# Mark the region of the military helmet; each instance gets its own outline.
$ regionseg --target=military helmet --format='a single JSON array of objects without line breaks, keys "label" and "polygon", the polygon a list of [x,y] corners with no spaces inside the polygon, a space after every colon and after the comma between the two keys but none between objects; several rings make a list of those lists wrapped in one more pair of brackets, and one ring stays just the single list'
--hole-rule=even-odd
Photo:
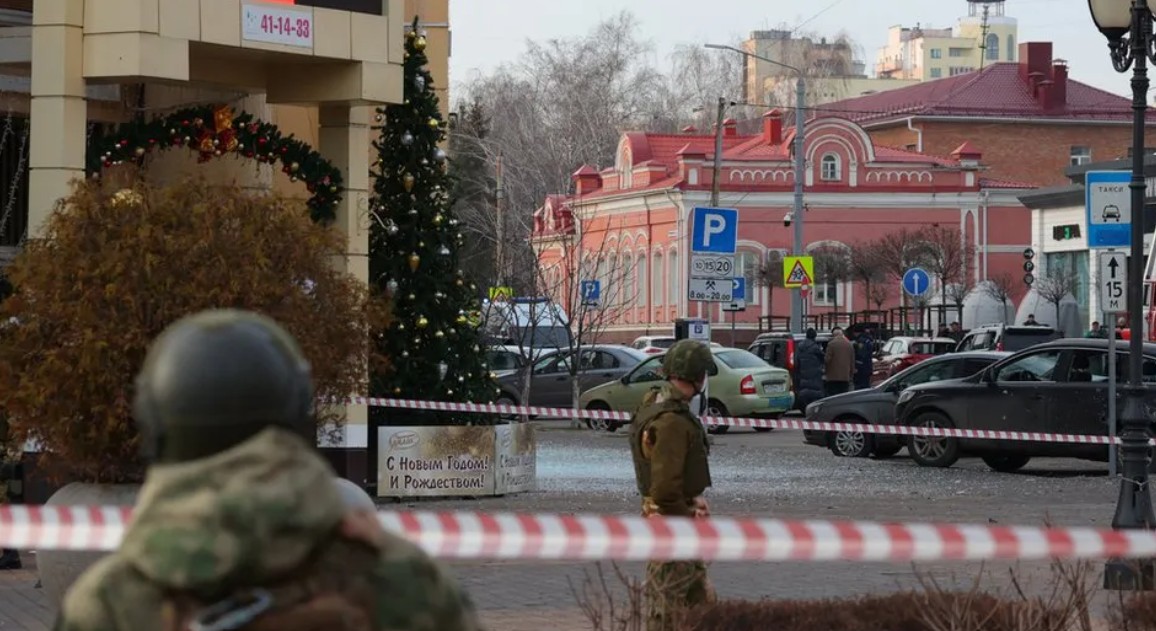
[{"label": "military helmet", "polygon": [[676,342],[665,354],[662,364],[663,372],[667,378],[677,378],[693,383],[701,381],[706,375],[713,362],[713,357],[709,347],[701,342],[687,339]]},{"label": "military helmet", "polygon": [[270,426],[284,427],[315,445],[316,428],[312,417],[313,389],[310,367],[295,340],[273,320],[251,312],[232,310],[210,310],[186,317],[170,325],[152,344],[136,382],[134,415],[142,434],[142,446],[147,456],[161,463],[181,462],[208,457],[245,441]]}]

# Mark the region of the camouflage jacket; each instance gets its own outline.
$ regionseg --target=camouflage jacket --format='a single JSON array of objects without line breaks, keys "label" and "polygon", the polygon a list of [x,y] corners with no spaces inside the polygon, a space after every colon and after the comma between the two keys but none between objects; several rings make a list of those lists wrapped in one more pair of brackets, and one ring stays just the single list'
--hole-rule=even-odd
[{"label": "camouflage jacket", "polygon": [[[90,568],[67,593],[54,629],[58,631],[139,631],[163,628],[163,604],[167,595],[178,591],[212,602],[242,588],[259,586],[292,576],[317,549],[334,538],[345,510],[330,467],[298,438],[279,429],[269,429],[233,449],[200,461],[152,467],[141,492],[134,518],[119,549]],[[472,603],[453,580],[420,549],[399,537],[389,536],[376,552],[380,560],[373,575],[367,577],[381,596],[376,605],[376,629],[395,631],[476,631],[480,629]]]}]

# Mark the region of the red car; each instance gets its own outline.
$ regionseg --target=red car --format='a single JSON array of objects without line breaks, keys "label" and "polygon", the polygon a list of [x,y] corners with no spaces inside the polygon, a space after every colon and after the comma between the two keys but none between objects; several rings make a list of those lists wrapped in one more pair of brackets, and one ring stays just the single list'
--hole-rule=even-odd
[{"label": "red car", "polygon": [[885,342],[877,352],[873,365],[872,384],[877,384],[893,375],[929,358],[951,352],[955,349],[957,342],[950,338],[912,337],[892,337]]}]

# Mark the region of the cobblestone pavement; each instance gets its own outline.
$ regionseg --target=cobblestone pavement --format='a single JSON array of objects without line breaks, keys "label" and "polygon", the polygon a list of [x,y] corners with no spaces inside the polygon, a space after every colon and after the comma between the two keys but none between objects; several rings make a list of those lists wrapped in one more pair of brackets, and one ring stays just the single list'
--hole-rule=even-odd
[{"label": "cobblestone pavement", "polygon": [[[715,487],[708,493],[714,513],[727,515],[895,521],[924,521],[1109,527],[1119,486],[1101,464],[1064,460],[1035,460],[1020,474],[996,474],[977,461],[966,460],[948,470],[922,469],[903,456],[884,461],[835,458],[826,450],[802,445],[801,432],[779,431],[763,434],[740,430],[717,438],[711,455]],[[437,500],[385,505],[396,508],[544,512],[636,513],[637,501],[624,431],[613,434],[569,429],[567,422],[539,424],[539,491],[530,494],[480,500]],[[920,575],[944,584],[966,587],[979,577],[985,588],[1006,589],[1010,564],[925,564],[916,569],[906,565],[828,562],[819,564],[790,563],[772,564],[730,563],[713,565],[710,574],[721,596],[741,598],[824,598],[886,592],[919,586]],[[566,631],[589,628],[574,593],[583,591],[585,576],[597,577],[598,567],[592,564],[504,561],[448,564],[477,602],[489,627],[496,631]],[[35,571],[0,572],[0,629],[47,629],[53,609],[34,587]],[[1029,590],[1041,584],[1047,565],[1030,564],[1017,568]],[[621,569],[629,576],[638,576],[640,564],[625,564]],[[620,599],[626,591],[610,576],[611,591]],[[612,566],[603,564],[602,571],[613,574]]]}]

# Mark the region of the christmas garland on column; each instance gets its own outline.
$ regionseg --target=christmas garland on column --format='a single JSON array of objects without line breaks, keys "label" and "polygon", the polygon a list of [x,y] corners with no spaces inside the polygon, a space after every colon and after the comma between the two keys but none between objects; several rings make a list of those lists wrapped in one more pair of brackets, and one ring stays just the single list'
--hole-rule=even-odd
[{"label": "christmas garland on column", "polygon": [[87,150],[87,170],[90,177],[99,178],[103,168],[130,162],[139,164],[146,155],[157,150],[182,147],[197,151],[199,163],[231,154],[270,164],[280,163],[283,171],[294,181],[303,181],[312,195],[307,202],[312,220],[322,223],[332,222],[344,191],[342,173],[307,143],[290,136],[283,136],[275,125],[257,119],[245,111],[236,116],[229,106],[202,106],[183,109],[161,118],[122,125],[110,134],[93,138]]}]

